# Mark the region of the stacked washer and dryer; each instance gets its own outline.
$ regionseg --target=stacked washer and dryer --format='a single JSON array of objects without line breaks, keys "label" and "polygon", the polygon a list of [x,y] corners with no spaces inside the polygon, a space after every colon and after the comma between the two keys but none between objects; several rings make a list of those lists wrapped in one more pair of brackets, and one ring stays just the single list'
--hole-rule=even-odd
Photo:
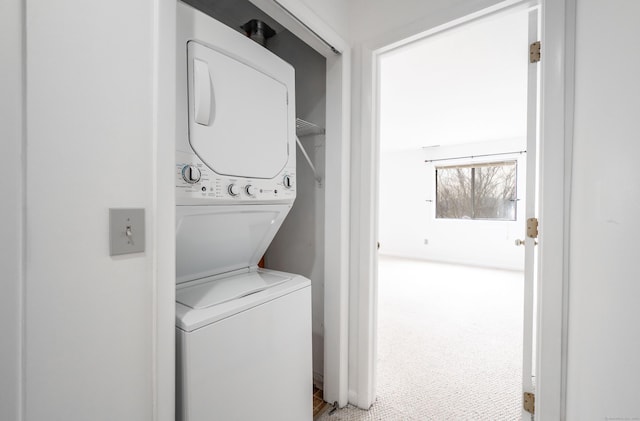
[{"label": "stacked washer and dryer", "polygon": [[177,40],[178,86],[178,125],[176,145],[176,370],[177,386],[176,419],[185,421],[278,420],[304,421],[312,418],[311,282],[303,276],[258,268],[258,263],[280,227],[296,196],[294,68],[255,42],[188,5],[178,2]]}]

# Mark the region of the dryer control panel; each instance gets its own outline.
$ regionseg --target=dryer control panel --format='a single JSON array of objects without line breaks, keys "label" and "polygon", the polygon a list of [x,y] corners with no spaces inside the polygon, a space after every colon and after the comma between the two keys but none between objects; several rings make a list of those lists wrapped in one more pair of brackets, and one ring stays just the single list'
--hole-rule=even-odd
[{"label": "dryer control panel", "polygon": [[209,205],[218,204],[263,202],[280,203],[288,203],[293,202],[296,196],[296,173],[286,168],[277,176],[272,179],[249,178],[226,176],[215,173],[200,160],[197,155],[177,151],[176,156],[177,160],[175,168],[176,200],[177,205]]}]

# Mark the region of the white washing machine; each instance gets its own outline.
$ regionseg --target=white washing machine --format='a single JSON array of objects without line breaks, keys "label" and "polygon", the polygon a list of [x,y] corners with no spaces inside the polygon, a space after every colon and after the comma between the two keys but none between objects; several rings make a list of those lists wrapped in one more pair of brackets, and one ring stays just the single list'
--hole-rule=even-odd
[{"label": "white washing machine", "polygon": [[176,291],[177,393],[176,418],[183,421],[278,420],[304,421],[312,419],[311,299],[310,281],[302,276],[258,268],[258,263],[290,210],[296,195],[294,72],[292,67],[253,41],[187,5],[178,2],[177,43],[178,68],[176,162]]}]

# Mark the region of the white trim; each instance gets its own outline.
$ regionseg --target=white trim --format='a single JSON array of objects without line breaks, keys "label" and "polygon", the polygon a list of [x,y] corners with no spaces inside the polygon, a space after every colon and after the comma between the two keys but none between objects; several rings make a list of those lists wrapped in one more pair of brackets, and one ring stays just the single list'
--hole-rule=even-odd
[{"label": "white trim", "polygon": [[175,163],[175,138],[176,110],[175,106],[176,84],[176,5],[174,1],[154,0],[154,21],[153,112],[153,151],[154,155],[152,180],[153,190],[153,202],[150,223],[154,225],[151,232],[153,296],[152,303],[154,316],[152,338],[153,348],[152,352],[153,400],[153,419],[157,421],[171,421],[175,419],[175,248],[175,193],[173,175],[173,170]]},{"label": "white trim", "polygon": [[0,327],[3,337],[0,347],[0,419],[14,421],[24,420],[25,410],[25,308],[26,238],[26,146],[26,2],[22,0],[9,0],[0,5],[0,24],[3,29],[3,37],[0,41],[3,65],[0,69],[0,90],[3,94],[0,98],[0,139],[2,139],[2,154],[0,154],[0,192],[2,199],[0,206],[0,215],[3,225],[0,229],[0,237],[3,242],[0,255],[0,263],[2,283],[2,292],[0,296]]},{"label": "white trim", "polygon": [[349,255],[350,195],[350,188],[351,74],[351,54],[342,42],[344,54],[338,56],[327,54],[326,131],[327,139],[325,153],[325,255],[324,271],[325,275],[324,318],[324,399],[330,402],[337,402],[341,408],[348,403],[348,355]]},{"label": "white trim", "polygon": [[[538,132],[539,126],[538,111],[540,93],[539,84],[539,63],[528,63],[527,68],[527,142],[525,203],[526,209],[523,221],[529,218],[538,218],[537,197],[539,195],[537,177],[539,166],[538,154],[539,144]],[[524,310],[522,344],[523,353],[522,358],[522,391],[526,393],[535,393],[533,376],[535,376],[533,360],[535,353],[534,348],[534,331],[535,327],[534,318],[535,313],[534,308],[535,302],[536,281],[535,277],[538,272],[535,268],[537,252],[541,251],[543,245],[539,245],[536,251],[536,240],[525,235],[524,239],[525,243],[524,297],[523,306]],[[528,13],[528,45],[540,40],[539,26],[540,14],[540,7],[534,7]],[[523,419],[527,414],[523,407],[521,409]]]},{"label": "white trim", "polygon": [[20,370],[18,382],[18,420],[24,420],[27,412],[26,383],[27,376],[26,347],[27,328],[26,323],[27,317],[27,307],[26,284],[28,252],[27,245],[27,187],[28,168],[27,151],[28,139],[27,124],[28,120],[27,109],[27,9],[26,0],[19,0],[21,5],[21,92],[21,152],[22,156],[20,160],[22,180],[20,184],[21,210],[19,215],[20,229],[20,236],[19,249],[20,257],[19,292],[20,296],[18,329],[20,329],[20,341],[18,346]]},{"label": "white trim", "polygon": [[378,138],[375,132],[375,123],[378,119],[378,110],[372,105],[376,103],[377,66],[373,64],[377,57],[371,49],[365,46],[355,49],[354,74],[360,76],[360,85],[355,85],[352,98],[354,122],[352,136],[353,141],[351,166],[352,174],[352,215],[351,236],[352,240],[351,257],[351,280],[349,311],[350,324],[349,351],[349,403],[364,409],[369,408],[375,399],[375,380],[374,370],[377,353],[375,329],[377,322],[377,274],[374,267],[377,237],[377,227],[378,145],[366,140]]},{"label": "white trim", "polygon": [[308,45],[327,58],[337,54],[328,46],[330,45],[344,54],[348,52],[349,46],[345,40],[330,27],[324,23],[318,15],[301,1],[297,0],[278,0],[278,2],[271,0],[248,0],[273,18],[303,41]]},{"label": "white trim", "polygon": [[443,32],[474,21],[478,19],[485,18],[497,13],[502,13],[507,11],[527,8],[539,3],[535,0],[505,0],[503,1],[495,1],[496,4],[479,10],[474,6],[462,5],[448,9],[440,14],[430,16],[422,20],[418,20],[408,25],[402,27],[388,34],[369,40],[362,44],[370,50],[374,51],[377,56],[420,40],[432,35]]},{"label": "white trim", "polygon": [[569,262],[570,250],[570,221],[572,194],[571,188],[572,180],[573,145],[574,123],[575,79],[575,48],[576,26],[576,0],[565,0],[565,49],[564,55],[565,71],[564,89],[565,93],[565,154],[564,158],[565,163],[564,186],[565,190],[564,205],[564,246],[563,297],[562,304],[563,308],[562,327],[562,359],[561,364],[562,376],[560,404],[561,420],[566,420],[566,407],[568,356],[569,294],[570,266]]},{"label": "white trim", "polygon": [[[314,29],[305,23],[305,20],[310,22],[312,24],[317,23],[317,19],[314,18],[312,14],[304,13],[311,10],[305,7],[301,11],[300,3],[294,3],[289,0],[271,0],[306,29],[306,32],[314,36],[327,47],[336,54],[341,54],[343,53],[342,49],[337,48]],[[298,13],[292,12],[289,8],[294,7],[299,10]],[[323,27],[318,27],[320,31],[326,32]],[[299,19],[298,16],[303,16],[307,19]]]},{"label": "white trim", "polygon": [[[372,369],[376,360],[375,331],[377,305],[375,294],[377,289],[376,254],[374,245],[377,240],[377,224],[378,158],[379,142],[376,125],[377,117],[377,85],[373,84],[377,77],[377,63],[379,55],[402,44],[508,8],[529,5],[533,2],[509,0],[479,11],[465,10],[461,7],[448,9],[447,16],[433,16],[425,21],[409,25],[383,37],[361,45],[355,49],[354,74],[360,76],[362,86],[354,86],[353,96],[354,112],[354,121],[352,161],[353,200],[352,205],[352,280],[350,310],[351,324],[349,401],[361,408],[367,408],[375,401],[375,374]],[[537,343],[538,369],[536,419],[560,419],[563,411],[561,400],[562,357],[563,319],[563,294],[566,288],[567,247],[565,233],[568,205],[567,176],[571,161],[565,161],[565,148],[570,149],[571,140],[565,132],[565,115],[570,115],[565,98],[565,83],[570,84],[574,77],[565,70],[565,31],[573,31],[571,20],[566,21],[565,0],[555,1],[541,0],[543,49],[541,99],[541,182],[542,190],[540,201],[541,242],[545,241],[545,250],[539,254],[542,264],[538,314],[539,335]],[[361,110],[361,117],[355,110]]]},{"label": "white trim", "polygon": [[348,403],[348,348],[349,246],[349,186],[350,174],[349,170],[350,156],[350,103],[351,83],[350,52],[346,51],[341,56],[327,56],[326,131],[327,139],[325,153],[325,254],[324,271],[325,275],[324,290],[324,399],[329,402],[337,402],[341,408]]},{"label": "white trim", "polygon": [[536,400],[535,420],[564,419],[565,415],[563,383],[566,373],[566,339],[567,333],[565,312],[568,288],[568,242],[570,186],[572,131],[567,125],[573,118],[573,101],[567,101],[567,96],[573,94],[573,66],[565,63],[573,63],[573,46],[565,43],[575,31],[575,10],[572,0],[553,1],[542,0],[542,13],[541,108],[540,177],[540,244],[545,243],[539,252],[540,264],[538,294],[538,310]]}]

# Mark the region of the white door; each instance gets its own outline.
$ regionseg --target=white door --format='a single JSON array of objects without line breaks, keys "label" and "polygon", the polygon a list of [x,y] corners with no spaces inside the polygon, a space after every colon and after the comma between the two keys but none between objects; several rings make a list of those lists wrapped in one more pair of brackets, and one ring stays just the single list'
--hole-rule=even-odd
[{"label": "white door", "polygon": [[[535,389],[535,334],[536,330],[535,319],[535,311],[537,276],[537,240],[528,234],[526,225],[530,219],[537,217],[538,211],[538,161],[537,157],[538,135],[538,106],[539,102],[538,63],[532,55],[530,50],[530,60],[528,68],[527,105],[527,149],[525,226],[523,226],[523,240],[518,240],[517,245],[524,245],[525,249],[524,309],[523,344],[523,398],[527,392],[533,394]],[[538,41],[538,22],[539,8],[529,11],[529,32],[528,40],[529,46]],[[523,420],[532,415],[525,410],[523,404]]]}]

